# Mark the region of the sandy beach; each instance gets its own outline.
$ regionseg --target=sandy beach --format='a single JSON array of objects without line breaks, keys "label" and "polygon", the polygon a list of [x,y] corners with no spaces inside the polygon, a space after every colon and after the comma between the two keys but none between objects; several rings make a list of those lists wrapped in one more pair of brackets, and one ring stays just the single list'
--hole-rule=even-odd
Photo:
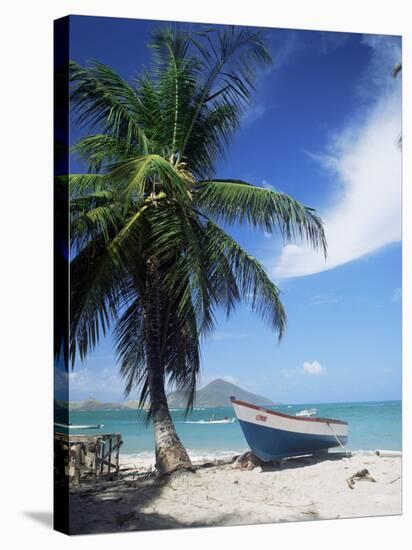
[{"label": "sandy beach", "polygon": [[[342,453],[331,453],[321,457],[302,457],[256,467],[252,470],[240,469],[232,462],[197,463],[195,473],[185,472],[161,481],[156,480],[150,460],[140,460],[126,456],[122,456],[119,479],[111,481],[103,481],[96,484],[84,484],[71,490],[71,533],[76,534],[203,526],[217,526],[344,518],[401,514],[401,457],[385,457],[368,454],[347,456]],[[369,473],[350,482],[349,478],[366,469]]]}]

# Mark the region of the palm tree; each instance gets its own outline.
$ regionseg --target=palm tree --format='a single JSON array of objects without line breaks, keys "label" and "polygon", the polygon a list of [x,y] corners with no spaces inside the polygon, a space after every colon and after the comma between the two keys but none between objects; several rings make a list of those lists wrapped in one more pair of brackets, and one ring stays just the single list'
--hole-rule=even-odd
[{"label": "palm tree", "polygon": [[186,393],[190,410],[199,374],[201,341],[213,329],[216,308],[224,308],[228,316],[242,299],[269,324],[280,339],[285,329],[286,318],[277,288],[257,260],[239,245],[219,224],[241,223],[270,232],[279,231],[285,239],[302,238],[326,251],[326,243],[321,221],[314,211],[285,194],[261,188],[239,180],[225,180],[214,177],[215,163],[223,154],[250,100],[256,68],[271,62],[262,34],[253,30],[229,28],[192,34],[166,29],[155,32],[151,43],[154,53],[154,65],[131,85],[107,66],[97,63],[84,67],[71,63],[71,100],[75,121],[93,132],[76,144],[75,151],[87,165],[88,173],[70,176],[72,261],[71,266],[71,359],[84,358],[110,329],[114,332],[117,355],[127,394],[139,387],[141,407],[148,399],[154,430],[157,470],[161,475],[192,464],[175,430],[166,400],[166,383]]},{"label": "palm tree", "polygon": [[392,70],[392,76],[395,77],[399,75],[402,70],[402,62],[399,62],[395,64]]}]

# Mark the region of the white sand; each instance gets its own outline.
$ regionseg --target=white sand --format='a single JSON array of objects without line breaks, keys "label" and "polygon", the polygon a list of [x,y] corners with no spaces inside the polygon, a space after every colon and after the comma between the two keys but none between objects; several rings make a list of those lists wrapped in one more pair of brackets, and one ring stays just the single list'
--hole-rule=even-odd
[{"label": "white sand", "polygon": [[[123,457],[121,478],[117,481],[82,487],[74,490],[71,496],[72,515],[71,524],[73,533],[108,532],[193,526],[234,525],[401,514],[401,457],[387,458],[370,455],[359,455],[349,458],[331,454],[324,459],[305,457],[284,461],[277,465],[258,467],[251,471],[234,469],[232,464],[200,468],[196,472],[173,476],[168,482],[160,484],[151,477],[142,475],[143,470],[150,468],[150,459],[144,461]],[[376,481],[357,480],[352,490],[348,485],[347,478],[365,468]]]}]

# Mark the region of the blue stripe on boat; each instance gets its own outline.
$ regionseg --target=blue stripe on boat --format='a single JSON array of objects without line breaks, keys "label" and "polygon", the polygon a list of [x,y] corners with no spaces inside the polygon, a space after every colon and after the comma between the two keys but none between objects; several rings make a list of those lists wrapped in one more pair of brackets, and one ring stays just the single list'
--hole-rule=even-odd
[{"label": "blue stripe on boat", "polygon": [[[264,461],[270,461],[277,458],[292,456],[297,456],[338,446],[338,443],[333,435],[329,436],[323,435],[297,433],[281,430],[266,426],[262,426],[238,419],[246,439],[250,447],[254,454]],[[345,446],[347,440],[347,436],[338,436],[340,443]]]}]

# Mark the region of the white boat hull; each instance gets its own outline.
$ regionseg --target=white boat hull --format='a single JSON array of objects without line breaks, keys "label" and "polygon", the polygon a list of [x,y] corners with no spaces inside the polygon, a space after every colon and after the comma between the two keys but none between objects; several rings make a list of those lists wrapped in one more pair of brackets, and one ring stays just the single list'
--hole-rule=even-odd
[{"label": "white boat hull", "polygon": [[348,423],[333,419],[311,418],[291,416],[231,398],[232,404],[246,439],[252,451],[260,458],[265,461],[269,461],[275,458],[308,454],[318,451],[345,445],[347,440],[348,432]]}]

